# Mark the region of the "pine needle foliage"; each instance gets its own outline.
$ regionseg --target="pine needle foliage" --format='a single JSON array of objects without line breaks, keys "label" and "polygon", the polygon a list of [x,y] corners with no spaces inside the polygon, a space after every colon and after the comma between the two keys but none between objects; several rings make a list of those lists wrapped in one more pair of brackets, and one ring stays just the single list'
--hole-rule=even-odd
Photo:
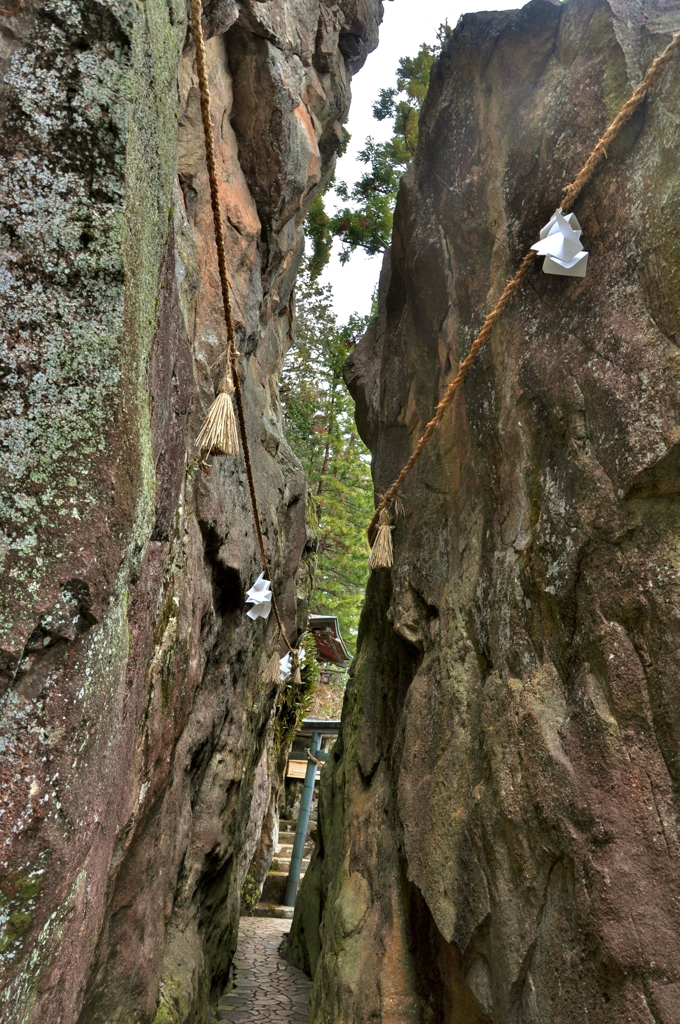
[{"label": "pine needle foliage", "polygon": [[345,264],[357,249],[363,249],[369,256],[385,251],[391,240],[394,207],[400,180],[413,157],[417,148],[420,113],[428,90],[431,70],[435,60],[452,31],[448,23],[443,23],[437,33],[435,45],[422,44],[416,56],[401,58],[396,73],[396,87],[382,89],[373,107],[373,115],[378,121],[393,120],[393,135],[387,142],[378,143],[369,137],[357,158],[369,168],[352,187],[341,181],[335,185],[335,192],[346,205],[331,216],[326,213],[322,193],[315,201],[306,222],[306,230],[314,245],[310,266],[313,276],[318,276],[330,257],[333,236],[339,237],[343,245],[339,260]]},{"label": "pine needle foliage", "polygon": [[316,568],[310,607],[310,612],[338,615],[344,640],[353,654],[368,572],[368,545],[365,534],[365,524],[373,512],[373,490],[370,469],[370,454],[359,437],[354,420],[354,405],[344,382],[342,370],[346,358],[364,331],[370,318],[353,316],[346,325],[339,325],[332,309],[330,285],[320,285],[307,266],[298,279],[295,301],[295,342],[287,354],[280,380],[280,395],[284,407],[287,439],[303,465],[308,481],[311,526],[316,536]]},{"label": "pine needle foliage", "polygon": [[[331,220],[326,211],[323,198],[332,187],[332,180],[321,190],[312,203],[305,221],[305,232],[307,239],[311,244],[311,252],[307,259],[307,266],[313,280],[320,275],[330,258],[332,245],[333,235],[331,228]],[[342,139],[337,151],[337,157],[344,156],[351,139],[349,132],[342,126]]]}]

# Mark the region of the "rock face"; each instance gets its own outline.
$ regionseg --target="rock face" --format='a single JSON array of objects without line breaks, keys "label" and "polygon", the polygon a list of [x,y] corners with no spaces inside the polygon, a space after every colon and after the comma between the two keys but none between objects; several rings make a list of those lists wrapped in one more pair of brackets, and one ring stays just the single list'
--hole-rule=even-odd
[{"label": "rock face", "polygon": [[[261,668],[277,645],[273,624],[252,623],[243,615],[244,593],[261,570],[241,458],[199,461],[193,443],[220,376],[224,339],[193,55],[183,3],[28,0],[16,17],[0,16],[0,292],[2,296],[0,553],[2,604],[0,615],[0,1016],[4,1022],[159,1024],[208,1020],[208,1001],[223,984],[236,939],[239,891],[270,800],[272,720],[278,690],[262,688]],[[353,74],[376,44],[382,5],[376,0],[212,0],[205,12],[215,133],[249,433],[276,593],[291,637],[305,620],[305,594],[296,592],[296,571],[307,544],[305,477],[283,436],[276,380],[293,325],[291,293],[302,249],[302,219],[319,187],[329,180]]]},{"label": "rock face", "polygon": [[[312,1022],[403,1024],[619,1024],[671,1024],[680,1019],[680,662],[680,397],[680,239],[676,228],[680,164],[680,60],[675,61],[648,102],[622,134],[576,207],[591,258],[585,280],[544,275],[538,265],[500,323],[404,491],[394,533],[395,565],[371,576],[340,744],[322,778],[321,840],[301,891],[289,956],[315,974]],[[436,65],[422,117],[418,153],[400,189],[391,256],[383,273],[380,314],[346,366],[363,436],[372,448],[377,493],[394,479],[496,298],[602,132],[649,64],[680,27],[680,4],[622,0],[533,0],[519,12],[465,15]]]}]

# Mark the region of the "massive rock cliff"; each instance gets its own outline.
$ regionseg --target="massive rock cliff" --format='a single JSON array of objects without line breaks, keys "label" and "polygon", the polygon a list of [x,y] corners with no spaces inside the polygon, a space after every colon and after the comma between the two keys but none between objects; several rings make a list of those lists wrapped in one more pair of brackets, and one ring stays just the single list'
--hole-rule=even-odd
[{"label": "massive rock cliff", "polygon": [[[539,263],[496,329],[438,433],[405,486],[394,532],[395,565],[371,575],[341,740],[322,778],[321,841],[303,884],[289,955],[315,973],[312,1022],[455,1024],[673,1024],[680,1019],[680,614],[680,237],[676,225],[680,178],[680,59],[625,130],[576,207],[591,258],[585,280],[544,275]],[[603,130],[680,23],[680,3],[627,0],[532,0],[522,11],[464,16],[434,69],[415,159],[400,188],[391,253],[383,272],[379,315],[346,367],[364,437],[373,450],[376,491],[383,491],[401,467],[484,318]]]},{"label": "massive rock cliff", "polygon": [[[225,334],[219,295],[192,45],[183,2],[28,0],[16,16],[0,15],[0,286],[3,314],[1,350],[0,663],[0,1016],[4,1022],[159,1024],[207,1020],[208,1001],[224,981],[236,937],[239,890],[268,805],[274,688],[262,690],[260,669],[276,643],[272,625],[243,616],[244,592],[261,570],[241,458],[216,457],[201,465],[192,444],[220,377]],[[296,590],[296,573],[307,544],[305,480],[283,434],[276,379],[293,326],[291,293],[302,250],[302,219],[319,187],[329,179],[348,106],[351,77],[377,43],[380,0],[211,0],[205,11],[215,133],[249,432],[274,584],[291,637],[305,620],[304,591]]]}]

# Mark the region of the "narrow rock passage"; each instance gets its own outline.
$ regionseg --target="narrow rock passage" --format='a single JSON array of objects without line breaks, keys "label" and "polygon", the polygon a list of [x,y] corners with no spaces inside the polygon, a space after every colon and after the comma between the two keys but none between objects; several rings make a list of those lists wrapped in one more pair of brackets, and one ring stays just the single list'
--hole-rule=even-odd
[{"label": "narrow rock passage", "polygon": [[311,983],[302,972],[288,965],[278,954],[278,949],[285,933],[290,929],[290,921],[270,918],[246,918],[240,920],[238,948],[234,960],[235,987],[219,999],[218,1006],[218,1019],[223,1024],[306,1024]]}]

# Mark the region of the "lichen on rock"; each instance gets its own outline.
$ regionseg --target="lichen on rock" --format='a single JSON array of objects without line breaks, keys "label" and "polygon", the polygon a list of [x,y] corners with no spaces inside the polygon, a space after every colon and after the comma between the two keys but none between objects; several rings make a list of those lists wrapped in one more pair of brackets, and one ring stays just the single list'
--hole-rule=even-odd
[{"label": "lichen on rock", "polygon": [[[202,1022],[225,980],[236,939],[239,893],[270,802],[273,717],[278,688],[262,688],[258,667],[277,645],[272,624],[253,624],[243,616],[244,592],[261,570],[243,469],[239,459],[200,460],[193,443],[219,378],[224,340],[192,47],[183,4],[44,0],[2,20],[0,60],[0,260],[3,490],[0,499],[0,744],[2,748],[0,1015],[9,1022]],[[287,630],[297,638],[307,613],[296,591],[296,569],[308,542],[304,474],[284,438],[276,382],[292,327],[291,294],[302,250],[302,221],[314,197],[331,175],[352,74],[378,40],[379,0],[346,0],[341,4],[217,0],[205,6],[212,105],[247,419],[269,560]],[[257,161],[264,138],[247,134],[253,95],[261,118],[277,125],[268,172]],[[22,903],[19,880],[39,873],[42,886]],[[241,59],[264,51],[264,64]]]}]

